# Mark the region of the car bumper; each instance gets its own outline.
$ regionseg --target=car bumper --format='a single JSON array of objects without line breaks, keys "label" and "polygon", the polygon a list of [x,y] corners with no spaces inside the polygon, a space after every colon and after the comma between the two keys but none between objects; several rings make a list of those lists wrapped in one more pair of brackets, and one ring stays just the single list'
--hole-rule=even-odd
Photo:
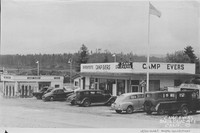
[{"label": "car bumper", "polygon": [[111,106],[111,110],[122,110],[123,112],[124,108],[123,107],[115,103],[114,102]]}]

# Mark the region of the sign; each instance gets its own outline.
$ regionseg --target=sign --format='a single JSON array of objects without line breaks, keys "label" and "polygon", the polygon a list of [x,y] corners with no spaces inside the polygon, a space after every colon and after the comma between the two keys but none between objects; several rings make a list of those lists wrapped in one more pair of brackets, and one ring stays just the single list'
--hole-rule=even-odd
[{"label": "sign", "polygon": [[149,72],[152,73],[165,73],[169,74],[172,73],[191,74],[195,74],[195,64],[189,63],[149,63],[149,66],[147,66],[147,63],[138,62],[130,63],[131,62],[127,63],[120,62],[122,63],[103,63],[85,64],[81,64],[81,72],[93,72],[93,73],[97,72],[115,73],[145,73],[147,72],[147,68],[149,68]]},{"label": "sign", "polygon": [[119,62],[118,67],[117,65],[117,69],[129,69],[129,68],[133,69],[133,63],[131,62]]},{"label": "sign", "polygon": [[39,76],[35,77],[27,77],[27,79],[40,79],[42,77],[37,77]]}]

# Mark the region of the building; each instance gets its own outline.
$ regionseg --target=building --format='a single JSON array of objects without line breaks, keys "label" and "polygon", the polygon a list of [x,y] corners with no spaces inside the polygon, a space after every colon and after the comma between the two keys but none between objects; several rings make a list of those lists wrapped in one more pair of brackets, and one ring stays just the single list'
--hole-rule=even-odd
[{"label": "building", "polygon": [[113,63],[103,63],[85,64],[81,64],[81,71],[80,73],[81,77],[80,79],[74,81],[80,81],[79,85],[81,89],[99,89],[104,90],[114,95],[119,95],[123,93],[134,92],[155,91],[161,90],[169,86],[177,86],[184,82],[185,81],[192,78],[195,74],[195,64],[187,63],[150,63],[149,66],[150,79],[149,82],[149,90],[146,89],[146,82],[147,64],[142,62],[121,62],[119,63],[115,62]]},{"label": "building", "polygon": [[61,76],[26,76],[12,75],[2,74],[1,77],[2,84],[2,88],[3,96],[10,97],[31,97],[33,92],[35,92],[39,91],[42,87],[47,86],[58,88],[63,88],[63,82],[64,78]]}]

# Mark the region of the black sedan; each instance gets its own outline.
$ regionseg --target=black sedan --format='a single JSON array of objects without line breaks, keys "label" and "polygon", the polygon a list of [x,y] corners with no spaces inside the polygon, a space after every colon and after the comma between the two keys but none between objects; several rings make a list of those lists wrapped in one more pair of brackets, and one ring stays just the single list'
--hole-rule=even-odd
[{"label": "black sedan", "polygon": [[54,89],[50,92],[45,94],[45,95],[42,96],[43,101],[61,101],[66,100],[67,96],[72,93],[73,93],[73,91],[69,91],[65,92],[64,89],[56,88]]}]

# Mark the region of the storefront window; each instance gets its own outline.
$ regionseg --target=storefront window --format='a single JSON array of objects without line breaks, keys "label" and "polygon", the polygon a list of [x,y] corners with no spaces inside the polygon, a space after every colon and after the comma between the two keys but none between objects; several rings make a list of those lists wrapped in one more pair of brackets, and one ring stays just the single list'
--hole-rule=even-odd
[{"label": "storefront window", "polygon": [[90,89],[94,89],[95,87],[95,79],[94,78],[90,78]]},{"label": "storefront window", "polygon": [[99,89],[102,90],[106,90],[107,89],[106,84],[107,84],[107,80],[105,79],[99,79]]},{"label": "storefront window", "polygon": [[125,80],[117,80],[117,95],[121,95],[121,94],[125,93]]}]

